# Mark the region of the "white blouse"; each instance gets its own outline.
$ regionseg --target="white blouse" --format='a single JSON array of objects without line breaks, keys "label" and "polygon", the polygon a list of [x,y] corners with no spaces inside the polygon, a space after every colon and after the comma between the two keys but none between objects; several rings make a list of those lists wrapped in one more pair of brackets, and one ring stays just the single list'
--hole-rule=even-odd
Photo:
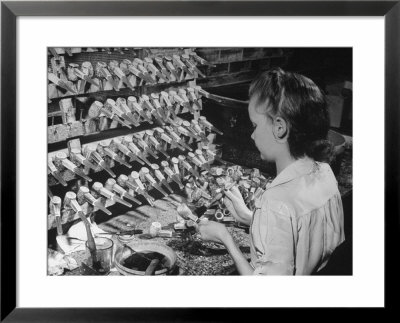
[{"label": "white blouse", "polygon": [[336,179],[329,165],[325,163],[320,163],[306,157],[296,161],[283,170],[267,187],[265,192],[255,204],[256,208],[253,215],[250,233],[251,263],[255,270],[253,274],[280,275],[307,275],[324,267],[335,248],[345,240],[344,233],[343,207]]}]

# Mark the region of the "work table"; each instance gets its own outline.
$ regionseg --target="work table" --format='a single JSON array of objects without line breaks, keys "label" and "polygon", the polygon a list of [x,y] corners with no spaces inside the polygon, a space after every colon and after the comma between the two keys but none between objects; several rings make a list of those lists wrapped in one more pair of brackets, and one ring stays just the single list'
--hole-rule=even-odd
[{"label": "work table", "polygon": [[[138,207],[134,210],[119,213],[118,206],[112,209],[113,214],[121,214],[110,218],[100,212],[94,215],[94,219],[100,228],[108,232],[114,232],[126,230],[131,230],[134,228],[143,230],[143,234],[136,235],[136,239],[151,239],[165,244],[173,249],[177,256],[177,269],[171,274],[178,275],[229,275],[235,273],[235,267],[233,261],[224,247],[215,243],[201,241],[194,233],[192,240],[184,239],[180,237],[165,238],[157,237],[153,238],[149,236],[148,229],[151,223],[156,221],[161,223],[163,228],[172,229],[171,223],[176,222],[177,211],[171,201],[183,202],[182,193],[180,194],[172,194],[167,197],[157,200],[154,207],[147,205],[143,205]],[[342,197],[350,193],[352,189],[352,150],[351,145],[346,145],[346,149],[338,161],[338,172],[336,175]],[[246,257],[249,258],[249,239],[248,230],[236,227],[227,227],[234,239]],[[78,251],[70,255],[80,264],[84,258],[85,251]],[[72,271],[67,271],[64,275],[80,275],[79,268]],[[115,235],[113,235],[114,249],[120,244]],[[110,275],[120,275],[115,271],[111,271]]]}]

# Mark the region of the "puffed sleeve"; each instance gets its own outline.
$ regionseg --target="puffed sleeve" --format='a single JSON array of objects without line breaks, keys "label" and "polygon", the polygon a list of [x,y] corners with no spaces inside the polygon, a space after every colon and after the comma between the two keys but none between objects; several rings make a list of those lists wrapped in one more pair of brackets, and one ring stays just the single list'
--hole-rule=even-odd
[{"label": "puffed sleeve", "polygon": [[295,217],[292,210],[283,203],[275,202],[270,202],[262,207],[257,220],[258,230],[259,235],[255,239],[258,243],[258,256],[255,265],[254,275],[295,275],[295,255],[297,236],[297,225]]}]

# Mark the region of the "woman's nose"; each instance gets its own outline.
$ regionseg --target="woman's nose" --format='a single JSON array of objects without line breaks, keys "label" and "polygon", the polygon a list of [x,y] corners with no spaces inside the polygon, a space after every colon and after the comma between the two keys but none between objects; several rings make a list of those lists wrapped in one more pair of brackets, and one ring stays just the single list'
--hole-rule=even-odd
[{"label": "woman's nose", "polygon": [[251,139],[254,140],[254,130],[251,135]]}]

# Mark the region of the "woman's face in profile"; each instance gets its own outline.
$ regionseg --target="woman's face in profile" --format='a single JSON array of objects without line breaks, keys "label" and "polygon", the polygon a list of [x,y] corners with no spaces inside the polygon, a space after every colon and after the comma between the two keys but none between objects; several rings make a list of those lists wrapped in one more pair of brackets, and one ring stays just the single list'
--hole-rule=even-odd
[{"label": "woman's face in profile", "polygon": [[269,161],[275,161],[275,153],[276,141],[273,135],[272,127],[272,123],[270,119],[262,112],[266,110],[262,106],[258,106],[257,99],[256,97],[252,97],[250,100],[248,109],[250,121],[252,122],[253,128],[253,132],[251,136],[254,141],[256,146],[260,153],[261,159]]}]

